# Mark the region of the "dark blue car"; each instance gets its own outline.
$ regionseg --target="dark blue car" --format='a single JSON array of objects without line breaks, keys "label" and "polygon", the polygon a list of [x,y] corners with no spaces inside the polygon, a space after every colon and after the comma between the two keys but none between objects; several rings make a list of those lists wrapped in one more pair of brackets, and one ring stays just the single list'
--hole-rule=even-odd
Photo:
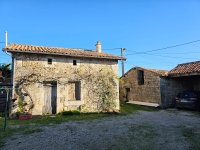
[{"label": "dark blue car", "polygon": [[176,108],[189,108],[199,110],[200,108],[200,91],[186,91],[184,92],[179,92],[175,98],[176,102]]}]

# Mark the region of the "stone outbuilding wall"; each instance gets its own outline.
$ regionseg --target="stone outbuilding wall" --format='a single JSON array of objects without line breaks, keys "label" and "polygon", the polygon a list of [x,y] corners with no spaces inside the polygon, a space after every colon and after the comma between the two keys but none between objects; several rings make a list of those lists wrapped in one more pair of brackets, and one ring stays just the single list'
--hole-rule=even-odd
[{"label": "stone outbuilding wall", "polygon": [[[137,67],[130,70],[130,71],[121,78],[122,79],[122,83],[120,83],[120,100],[137,101],[148,102],[157,103],[161,103],[160,86],[160,76],[157,74],[153,72],[146,70],[142,68]],[[140,71],[140,70],[144,72],[144,82],[143,84],[139,84],[138,81],[138,71]],[[127,93],[130,89],[130,93],[127,98]]]},{"label": "stone outbuilding wall", "polygon": [[162,107],[167,107],[166,105],[170,106],[168,105],[172,102],[168,102],[168,100],[163,100],[162,97],[162,90],[164,90],[165,85],[164,81],[166,82],[167,71],[166,70],[162,70],[148,69],[139,67],[135,67],[131,69],[125,74],[125,75],[121,77],[122,83],[120,83],[120,100],[123,101],[139,101],[143,102],[156,103],[160,105]]},{"label": "stone outbuilding wall", "polygon": [[[105,96],[112,96],[110,104],[109,102],[110,107],[114,107],[119,110],[119,88],[117,76],[118,72],[118,61],[113,59],[113,60],[106,59],[88,58],[75,57],[37,54],[13,53],[13,55],[15,58],[15,73],[15,83],[17,98],[24,101],[28,103],[27,109],[31,109],[33,115],[38,115],[56,113],[66,110],[79,110],[87,112],[96,112],[101,111],[104,107],[104,103],[106,103],[107,97]],[[18,108],[17,107],[17,100],[13,105],[12,112],[16,112]],[[50,107],[56,107],[53,109]]]}]

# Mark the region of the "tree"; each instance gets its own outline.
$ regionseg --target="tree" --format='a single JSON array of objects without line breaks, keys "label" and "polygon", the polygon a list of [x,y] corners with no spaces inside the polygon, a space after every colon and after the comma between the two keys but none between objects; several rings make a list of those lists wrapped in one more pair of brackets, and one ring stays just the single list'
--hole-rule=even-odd
[{"label": "tree", "polygon": [[7,78],[9,78],[11,75],[11,64],[9,63],[3,63],[5,64],[0,64],[0,72],[2,72],[2,76],[4,80]]}]

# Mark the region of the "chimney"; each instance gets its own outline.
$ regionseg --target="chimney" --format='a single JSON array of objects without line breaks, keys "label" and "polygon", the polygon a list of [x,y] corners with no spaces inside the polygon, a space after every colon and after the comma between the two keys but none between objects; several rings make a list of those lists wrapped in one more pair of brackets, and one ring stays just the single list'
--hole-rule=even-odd
[{"label": "chimney", "polygon": [[5,45],[7,48],[7,42],[8,44],[7,39],[7,31],[5,31]]},{"label": "chimney", "polygon": [[101,52],[101,45],[100,41],[97,41],[97,44],[95,45],[96,47],[96,52],[102,53]]}]

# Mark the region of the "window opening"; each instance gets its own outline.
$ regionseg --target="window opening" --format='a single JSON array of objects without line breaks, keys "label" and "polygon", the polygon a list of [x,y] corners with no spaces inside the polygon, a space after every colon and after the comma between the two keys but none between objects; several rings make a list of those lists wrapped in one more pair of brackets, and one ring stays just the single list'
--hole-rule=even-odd
[{"label": "window opening", "polygon": [[68,97],[70,101],[73,101],[80,100],[80,82],[69,82],[68,85]]},{"label": "window opening", "polygon": [[76,60],[73,60],[73,65],[77,65],[77,64]]},{"label": "window opening", "polygon": [[50,58],[48,58],[48,64],[52,64],[52,59]]},{"label": "window opening", "polygon": [[144,85],[144,71],[140,70],[138,70],[138,85]]}]

